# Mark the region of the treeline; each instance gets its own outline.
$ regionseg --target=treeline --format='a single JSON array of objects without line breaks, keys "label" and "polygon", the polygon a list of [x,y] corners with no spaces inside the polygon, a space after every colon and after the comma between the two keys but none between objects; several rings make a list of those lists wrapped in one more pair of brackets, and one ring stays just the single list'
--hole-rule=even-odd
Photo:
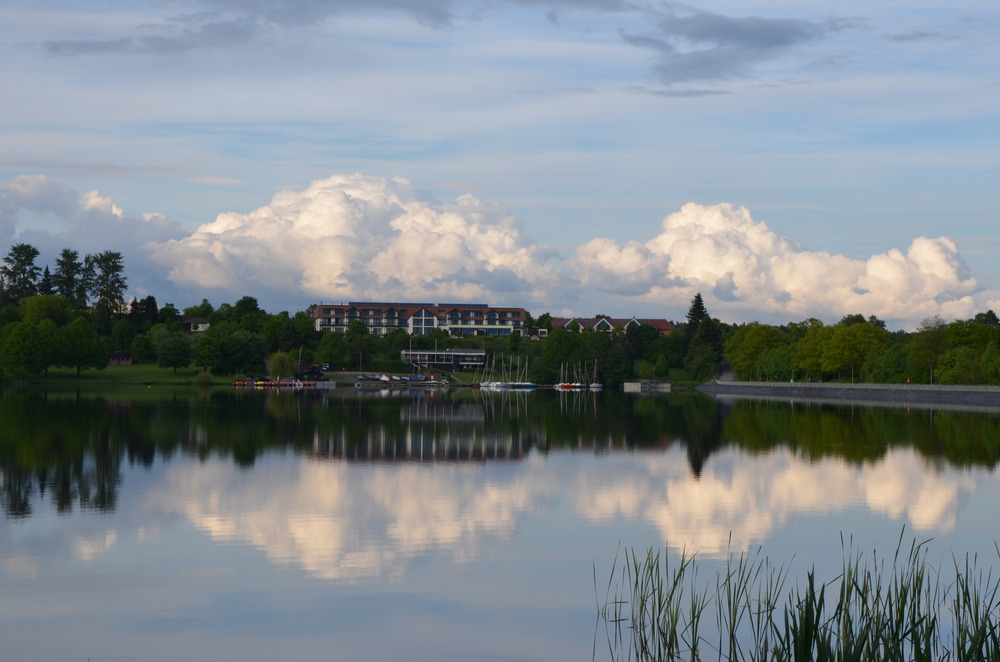
[{"label": "treeline", "polygon": [[[245,375],[281,377],[300,375],[311,365],[325,366],[330,370],[409,372],[413,367],[400,361],[404,349],[471,348],[488,350],[488,363],[496,375],[522,375],[541,385],[565,379],[587,381],[594,379],[613,387],[632,377],[688,380],[708,378],[715,373],[727,327],[709,316],[700,295],[694,297],[686,321],[673,332],[662,337],[652,326],[630,327],[611,334],[552,328],[549,313],[527,321],[528,328],[548,328],[545,341],[526,340],[517,334],[504,338],[483,337],[457,338],[437,329],[427,336],[411,336],[403,329],[375,337],[361,321],[352,322],[344,334],[316,332],[312,310],[269,314],[250,296],[216,307],[208,301],[179,310],[172,302],[160,306],[153,295],[125,302],[127,279],[121,254],[111,251],[83,256],[69,248],[63,250],[52,269],[35,264],[40,252],[29,244],[16,244],[0,262],[0,375],[7,379],[30,379],[55,366],[81,370],[105,368],[113,351],[129,352],[133,362],[152,363],[175,370],[195,365],[210,375]],[[208,328],[194,334],[182,327],[182,320],[191,318],[207,320]]]},{"label": "treeline", "polygon": [[[216,309],[207,300],[179,311],[171,302],[160,307],[153,296],[125,301],[127,282],[122,254],[112,251],[82,256],[70,247],[61,252],[52,269],[35,264],[40,252],[28,243],[15,244],[0,262],[0,375],[8,379],[26,379],[40,375],[53,366],[73,368],[77,371],[105,368],[113,352],[129,352],[133,360],[176,369],[195,365],[217,374],[262,373],[267,357],[280,353],[276,365],[289,371],[283,374],[290,377],[297,367],[285,353],[295,348],[308,361],[319,344],[319,334],[314,330],[311,312],[269,314],[259,308],[257,301],[249,295],[232,304],[222,304]],[[191,317],[204,319],[212,324],[204,333],[186,333],[181,320]]]},{"label": "treeline", "polygon": [[925,319],[915,332],[887,332],[884,321],[859,314],[845,316],[837,323],[829,326],[815,319],[779,326],[770,326],[755,322],[734,327],[724,344],[724,354],[739,378],[750,380],[829,380],[883,383],[1000,384],[1000,320],[991,309],[970,318],[947,323],[938,316]]}]

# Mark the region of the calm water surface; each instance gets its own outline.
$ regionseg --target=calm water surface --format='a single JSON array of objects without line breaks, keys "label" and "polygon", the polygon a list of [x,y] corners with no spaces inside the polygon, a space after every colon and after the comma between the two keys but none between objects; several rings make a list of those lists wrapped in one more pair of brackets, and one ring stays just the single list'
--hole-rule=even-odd
[{"label": "calm water surface", "polygon": [[[696,551],[701,571],[710,577],[727,554],[758,549],[799,576],[814,565],[822,578],[833,579],[843,557],[842,536],[856,549],[891,555],[899,539],[930,539],[930,559],[939,563],[970,552],[995,565],[1000,484],[994,474],[1000,454],[1000,418],[989,413],[791,403],[722,402],[690,392],[658,397],[564,393],[358,393],[354,391],[267,393],[136,388],[111,397],[86,392],[9,390],[0,393],[0,636],[4,660],[40,660],[578,660],[595,658],[595,571],[603,591],[620,547]],[[598,636],[596,659],[608,657]]]}]

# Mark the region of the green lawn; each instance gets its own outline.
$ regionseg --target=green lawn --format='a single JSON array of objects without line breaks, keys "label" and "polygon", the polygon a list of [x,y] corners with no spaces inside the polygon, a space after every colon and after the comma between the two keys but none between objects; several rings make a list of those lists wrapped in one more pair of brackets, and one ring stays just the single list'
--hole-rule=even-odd
[{"label": "green lawn", "polygon": [[[161,384],[193,385],[202,383],[196,378],[202,371],[197,367],[174,370],[170,368],[162,368],[152,364],[137,364],[129,366],[109,366],[102,370],[83,370],[78,377],[75,369],[51,367],[46,373],[27,381],[32,383],[89,385],[124,384],[144,385]],[[214,384],[229,384],[232,379],[228,376],[220,376],[213,379]]]}]

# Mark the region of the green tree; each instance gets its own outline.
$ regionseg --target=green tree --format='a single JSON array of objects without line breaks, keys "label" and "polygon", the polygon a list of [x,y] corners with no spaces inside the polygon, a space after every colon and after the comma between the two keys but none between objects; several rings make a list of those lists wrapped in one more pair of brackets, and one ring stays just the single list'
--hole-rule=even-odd
[{"label": "green tree", "polygon": [[192,356],[191,342],[183,333],[171,332],[160,340],[157,356],[157,364],[161,367],[172,368],[175,375],[179,368],[186,368],[191,364]]},{"label": "green tree", "polygon": [[1000,328],[1000,318],[996,315],[992,309],[979,313],[974,316],[973,321],[982,325],[994,328]]},{"label": "green tree", "polygon": [[991,342],[985,349],[980,358],[980,372],[983,377],[984,382],[990,384],[1000,384],[1000,350],[997,343]]},{"label": "green tree", "polygon": [[124,296],[127,285],[122,254],[116,251],[107,250],[93,255],[87,255],[84,262],[89,282],[89,293],[93,301],[95,326],[99,332],[106,334],[110,333],[111,326],[117,316],[126,313]]},{"label": "green tree", "polygon": [[263,328],[268,316],[266,312],[260,309],[257,299],[249,296],[244,296],[234,304],[232,313],[234,322],[246,330],[253,332],[260,332]]},{"label": "green tree", "polygon": [[47,264],[43,270],[42,274],[37,287],[37,293],[41,295],[50,295],[55,294],[51,273]]},{"label": "green tree", "polygon": [[973,319],[968,320],[957,320],[947,325],[948,347],[969,347],[981,352],[992,341],[1000,339],[1000,328],[994,327],[977,322]]},{"label": "green tree", "polygon": [[279,337],[278,348],[280,352],[287,352],[298,348],[300,344],[300,338],[297,326],[292,319],[287,319],[282,327]]},{"label": "green tree", "polygon": [[158,323],[158,315],[159,311],[155,297],[150,295],[142,299],[133,298],[129,306],[128,320],[132,326],[135,333],[145,333],[154,325]]},{"label": "green tree", "polygon": [[692,335],[696,332],[702,321],[709,319],[709,314],[703,300],[702,296],[699,291],[693,298],[690,305],[689,310],[686,316],[686,322]]},{"label": "green tree", "polygon": [[48,352],[38,327],[30,322],[26,321],[20,321],[3,328],[0,337],[0,365],[7,376],[17,379],[25,379],[41,373],[48,366]]},{"label": "green tree", "polygon": [[901,383],[905,381],[910,372],[906,351],[905,338],[896,336],[892,338],[885,346],[872,352],[866,357],[863,369],[867,381],[875,383]]},{"label": "green tree", "polygon": [[42,340],[45,357],[43,362],[45,366],[43,370],[47,374],[49,367],[55,363],[57,349],[59,340],[59,329],[56,324],[52,319],[42,319],[37,325],[40,336]]},{"label": "green tree", "polygon": [[852,323],[846,326],[837,325],[822,353],[822,369],[829,373],[837,373],[845,376],[849,373],[853,380],[863,378],[862,369],[867,356],[882,346],[888,334],[885,330],[864,320],[864,322]]},{"label": "green tree", "polygon": [[193,348],[193,360],[204,370],[219,374],[230,374],[235,361],[235,356],[238,349],[233,334],[234,329],[232,324],[228,322],[221,322],[211,326],[208,330],[198,335]]},{"label": "green tree", "polygon": [[283,352],[278,352],[271,355],[268,362],[268,374],[271,379],[290,379],[296,377],[297,367],[297,361],[287,353]]},{"label": "green tree", "polygon": [[159,350],[156,354],[156,364],[162,368],[173,368],[176,376],[178,368],[185,368],[191,365],[191,340],[182,333],[171,332],[161,340]]},{"label": "green tree", "polygon": [[170,325],[174,323],[179,323],[182,318],[181,314],[173,303],[168,303],[158,310],[157,317],[158,324],[159,323]]},{"label": "green tree", "polygon": [[256,371],[262,367],[267,351],[267,345],[262,336],[242,329],[232,322],[220,322],[199,335],[194,347],[194,360],[201,367],[216,374],[236,374],[242,372]]},{"label": "green tree", "polygon": [[77,377],[84,368],[106,369],[110,350],[107,345],[107,339],[102,339],[91,322],[86,317],[79,317],[60,329],[58,337],[58,345],[55,353],[57,365],[76,369]]},{"label": "green tree", "polygon": [[713,351],[708,344],[702,344],[700,345],[692,345],[685,358],[684,367],[691,377],[700,381],[712,378],[718,371],[718,366],[719,356],[717,352]]},{"label": "green tree", "polygon": [[786,345],[785,334],[776,327],[765,325],[758,322],[753,322],[737,328],[733,334],[726,341],[723,354],[741,379],[750,379],[757,368],[761,356],[769,350]]},{"label": "green tree", "polygon": [[344,338],[348,352],[348,359],[352,368],[356,365],[360,367],[363,363],[367,354],[370,357],[369,349],[371,341],[370,333],[368,328],[364,323],[359,320],[352,320],[345,331]]},{"label": "green tree", "polygon": [[626,351],[621,343],[615,342],[610,346],[605,360],[600,368],[601,377],[606,388],[619,388],[630,377]]},{"label": "green tree", "polygon": [[[550,371],[559,375],[569,372],[571,377],[571,373],[574,367],[580,360],[579,350],[580,334],[570,332],[563,328],[556,328],[549,332],[543,343],[540,357],[543,364]],[[632,364],[626,353],[626,364]]]},{"label": "green tree", "polygon": [[26,243],[20,243],[12,246],[9,252],[0,262],[0,290],[5,300],[15,303],[26,297],[35,295],[41,274],[41,268],[34,263],[39,254],[38,248]]},{"label": "green tree", "polygon": [[324,363],[328,363],[331,367],[342,368],[348,365],[348,357],[347,348],[344,337],[340,334],[335,332],[328,332],[323,335],[318,348],[317,355],[318,360]]},{"label": "green tree", "polygon": [[66,297],[52,294],[27,297],[20,300],[19,306],[21,318],[32,323],[36,324],[45,319],[51,320],[58,326],[65,325],[69,320],[71,313],[71,304]]},{"label": "green tree", "polygon": [[[722,355],[722,342],[719,324],[711,318],[704,318],[699,323],[695,332],[688,345],[684,360],[684,367],[695,376],[707,378],[711,377],[717,370],[717,365]],[[710,370],[704,366],[709,363],[713,366]]]},{"label": "green tree", "polygon": [[940,316],[933,316],[922,321],[916,333],[912,336],[908,349],[908,358],[914,373],[912,380],[918,383],[934,382],[933,374],[938,360],[950,347],[947,326]]},{"label": "green tree", "polygon": [[834,327],[812,326],[805,333],[795,346],[792,356],[792,368],[797,372],[801,372],[808,378],[814,378],[821,379],[824,372],[823,363],[824,350],[832,338]]},{"label": "green tree", "polygon": [[843,316],[839,322],[835,326],[845,327],[865,323],[866,319],[863,314],[858,313],[850,314]]},{"label": "green tree", "polygon": [[87,271],[77,251],[65,247],[61,252],[56,261],[55,270],[52,275],[52,282],[55,293],[66,297],[74,308],[83,309],[87,304],[87,297],[90,287]]},{"label": "green tree", "polygon": [[758,357],[756,365],[756,373],[763,376],[766,381],[782,381],[792,379],[793,375],[791,367],[791,351],[789,346],[783,344],[765,349]]},{"label": "green tree", "polygon": [[235,353],[234,362],[234,372],[245,373],[254,373],[263,369],[268,349],[267,343],[262,334],[250,331],[238,326],[233,334],[238,348]]},{"label": "green tree", "polygon": [[111,333],[111,341],[112,347],[116,350],[127,350],[131,345],[136,335],[135,329],[129,319],[121,318],[113,325]]},{"label": "green tree", "polygon": [[200,304],[193,306],[184,309],[184,318],[189,318],[193,317],[202,318],[207,320],[213,315],[214,309],[213,305],[208,300],[203,298]]},{"label": "green tree", "polygon": [[137,334],[130,345],[129,350],[132,356],[133,362],[149,362],[155,360],[157,356],[155,349],[148,334]]},{"label": "green tree", "polygon": [[981,365],[981,353],[968,346],[960,346],[951,348],[941,355],[936,372],[938,382],[944,384],[973,384],[982,383],[983,377],[980,371]]},{"label": "green tree", "polygon": [[794,322],[786,325],[786,330],[789,341],[796,344],[810,329],[824,326],[822,322],[815,318],[809,318],[800,322]]}]

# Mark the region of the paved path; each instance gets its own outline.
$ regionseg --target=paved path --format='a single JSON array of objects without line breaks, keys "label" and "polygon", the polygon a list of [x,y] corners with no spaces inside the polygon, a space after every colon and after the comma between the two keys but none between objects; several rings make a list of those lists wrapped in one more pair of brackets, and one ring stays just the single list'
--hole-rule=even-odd
[{"label": "paved path", "polygon": [[817,400],[853,401],[963,405],[977,407],[1000,407],[1000,388],[987,386],[964,386],[960,387],[919,385],[788,383],[768,382],[737,382],[720,378],[696,387],[698,391],[708,394],[747,397],[772,397]]}]

